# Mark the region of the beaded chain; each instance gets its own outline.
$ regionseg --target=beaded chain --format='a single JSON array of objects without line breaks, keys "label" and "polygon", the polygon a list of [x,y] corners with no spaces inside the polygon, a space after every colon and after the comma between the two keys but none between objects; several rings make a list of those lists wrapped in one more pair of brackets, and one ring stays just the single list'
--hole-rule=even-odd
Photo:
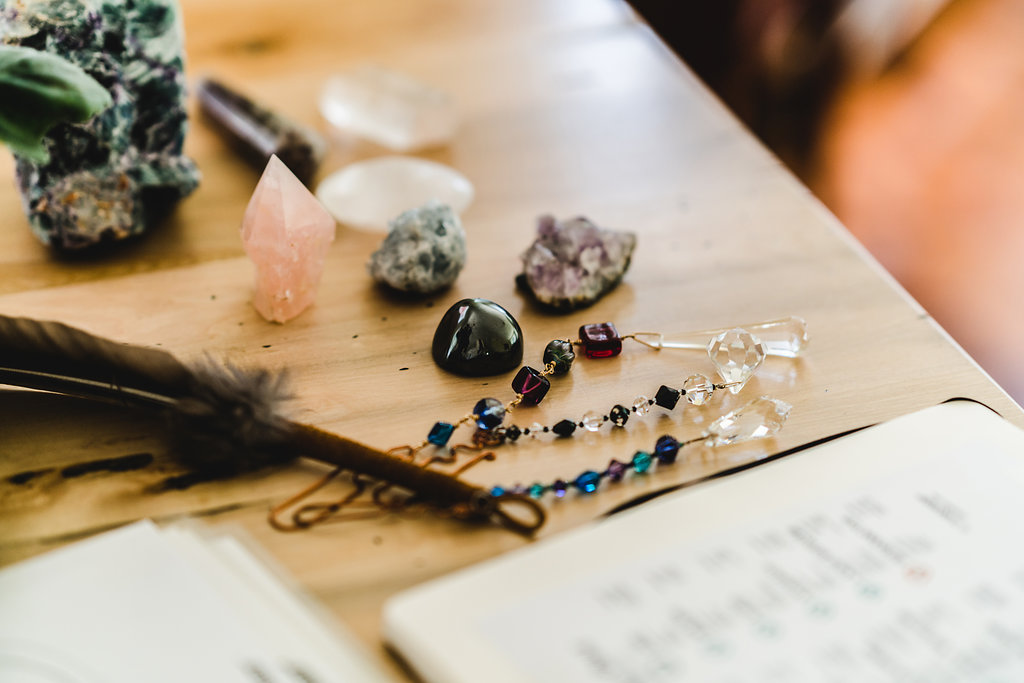
[{"label": "beaded chain", "polygon": [[681,449],[689,445],[701,442],[713,447],[773,436],[782,428],[792,407],[783,401],[763,396],[716,419],[701,436],[682,441],[670,435],[664,435],[658,438],[652,451],[637,450],[627,463],[613,458],[603,471],[585,470],[577,476],[568,480],[559,478],[548,484],[537,482],[528,487],[520,484],[510,487],[494,486],[490,493],[497,498],[506,495],[528,495],[536,499],[542,498],[546,492],[553,492],[556,498],[562,498],[570,488],[575,488],[581,495],[595,492],[604,480],[614,483],[620,482],[630,472],[640,475],[648,473],[656,462],[659,467],[676,464]]},{"label": "beaded chain", "polygon": [[[439,421],[434,424],[423,443],[416,447],[400,447],[412,454],[429,445],[446,447],[457,427],[474,421],[477,427],[472,440],[478,446],[497,446],[507,441],[515,442],[522,436],[536,437],[544,433],[552,433],[560,437],[569,437],[578,429],[596,432],[609,421],[614,427],[624,427],[631,414],[645,415],[655,404],[672,411],[683,395],[693,405],[702,405],[708,401],[715,390],[727,389],[734,393],[740,390],[763,359],[765,353],[757,347],[760,354],[742,376],[733,374],[733,381],[714,383],[702,374],[695,374],[685,379],[682,390],[662,385],[652,399],[642,395],[636,397],[630,408],[617,403],[604,415],[590,411],[578,420],[564,419],[552,425],[534,424],[523,429],[517,425],[501,426],[507,417],[519,404],[538,405],[550,390],[549,376],[568,374],[576,356],[572,346],[580,346],[588,358],[609,358],[621,354],[623,340],[637,335],[620,336],[612,322],[580,326],[578,340],[556,339],[548,343],[543,354],[544,369],[539,371],[530,366],[523,366],[512,381],[511,386],[516,396],[505,404],[495,398],[481,398],[469,414],[454,422]],[[749,344],[756,347],[756,340],[751,339]]]}]

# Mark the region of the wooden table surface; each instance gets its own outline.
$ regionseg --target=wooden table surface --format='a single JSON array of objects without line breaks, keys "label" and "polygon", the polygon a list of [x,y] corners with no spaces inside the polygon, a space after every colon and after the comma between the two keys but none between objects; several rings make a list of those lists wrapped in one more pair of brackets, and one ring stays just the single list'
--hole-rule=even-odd
[{"label": "wooden table surface", "polygon": [[[63,321],[124,341],[158,346],[188,360],[206,353],[238,363],[290,369],[295,396],[291,415],[382,448],[421,441],[435,420],[459,418],[482,396],[511,397],[510,376],[466,380],[443,372],[429,358],[430,339],[443,310],[462,297],[484,297],[503,304],[519,319],[526,337],[526,362],[537,362],[548,339],[570,336],[584,323],[613,320],[621,330],[687,331],[797,315],[808,320],[813,340],[805,359],[770,359],[744,392],[699,410],[655,411],[620,431],[503,448],[497,461],[479,466],[465,476],[482,485],[562,478],[651,446],[662,432],[691,437],[722,411],[758,394],[774,395],[794,405],[788,425],[771,441],[690,454],[686,461],[589,496],[545,502],[550,517],[541,537],[578,526],[637,495],[959,396],[976,398],[1024,427],[1024,414],[872,260],[814,198],[756,142],[622,4],[611,0],[369,1],[184,0],[190,74],[212,74],[301,121],[323,128],[315,102],[326,76],[368,61],[401,71],[453,93],[459,104],[461,128],[450,146],[421,155],[452,165],[475,182],[476,200],[464,215],[470,260],[454,287],[425,301],[404,301],[384,296],[367,277],[364,264],[383,236],[340,226],[316,306],[285,326],[265,323],[248,304],[252,274],[238,238],[240,219],[259,174],[237,159],[202,121],[194,120],[186,148],[205,174],[200,189],[152,236],[97,258],[56,259],[29,234],[13,184],[9,158],[0,159],[0,312]],[[2,392],[0,401],[0,563],[9,563],[134,519],[191,517],[243,527],[386,661],[378,636],[381,604],[397,591],[529,542],[505,530],[466,525],[434,515],[332,524],[304,533],[280,534],[266,525],[266,509],[318,476],[320,469],[305,465],[157,494],[153,486],[175,471],[154,424],[126,412],[38,394]],[[622,285],[592,308],[564,316],[541,313],[514,290],[519,255],[533,239],[535,218],[546,211],[565,218],[583,213],[603,225],[638,232],[634,262]],[[712,368],[701,352],[656,352],[634,344],[613,361],[578,361],[569,377],[558,379],[541,407],[518,410],[518,423],[547,422],[609,407]],[[135,471],[61,475],[67,465],[134,453],[154,453],[154,464]],[[385,151],[360,142],[337,140],[323,172]]]}]

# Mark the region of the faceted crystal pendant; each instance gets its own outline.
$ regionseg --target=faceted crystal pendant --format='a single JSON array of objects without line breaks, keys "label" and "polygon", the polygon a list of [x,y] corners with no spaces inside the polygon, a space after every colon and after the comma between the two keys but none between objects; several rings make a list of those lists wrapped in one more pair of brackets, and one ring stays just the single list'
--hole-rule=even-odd
[{"label": "faceted crystal pendant", "polygon": [[648,413],[650,409],[650,401],[645,395],[638,395],[635,399],[632,405],[632,411],[639,415],[644,415]]},{"label": "faceted crystal pendant", "polygon": [[762,343],[749,332],[740,328],[734,328],[713,337],[708,345],[708,355],[726,384],[730,384],[729,391],[734,394],[739,392],[764,360],[765,352]]},{"label": "faceted crystal pendant", "polygon": [[691,404],[699,406],[704,404],[712,397],[714,390],[714,384],[705,376],[699,373],[690,376],[683,382],[683,387],[687,401]]},{"label": "faceted crystal pendant", "polygon": [[805,320],[799,317],[789,317],[748,326],[743,328],[755,335],[761,342],[767,355],[794,358],[802,354],[809,342],[809,337]]},{"label": "faceted crystal pendant", "polygon": [[718,446],[775,435],[783,426],[791,409],[791,405],[778,399],[762,396],[718,418],[709,426],[707,442],[708,446]]}]

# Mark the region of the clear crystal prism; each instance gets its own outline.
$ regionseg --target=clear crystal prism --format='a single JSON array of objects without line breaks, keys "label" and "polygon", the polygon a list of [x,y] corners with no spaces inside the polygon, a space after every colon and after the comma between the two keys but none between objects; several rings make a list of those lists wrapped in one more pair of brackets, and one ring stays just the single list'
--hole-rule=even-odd
[{"label": "clear crystal prism", "polygon": [[759,339],[743,328],[734,328],[713,337],[707,347],[709,357],[731,393],[737,394],[765,359],[765,350]]},{"label": "clear crystal prism", "polygon": [[[745,325],[735,326],[751,333],[762,343],[766,355],[793,358],[800,356],[809,344],[809,337],[806,323],[801,317],[792,316],[784,318]],[[709,339],[735,328],[724,329],[704,330],[671,335],[644,332],[634,333],[634,338],[641,343],[657,349],[705,349]]]},{"label": "clear crystal prism", "polygon": [[720,446],[760,438],[773,436],[781,430],[791,410],[791,405],[783,401],[765,396],[762,396],[716,419],[708,428],[706,443],[710,446]]}]

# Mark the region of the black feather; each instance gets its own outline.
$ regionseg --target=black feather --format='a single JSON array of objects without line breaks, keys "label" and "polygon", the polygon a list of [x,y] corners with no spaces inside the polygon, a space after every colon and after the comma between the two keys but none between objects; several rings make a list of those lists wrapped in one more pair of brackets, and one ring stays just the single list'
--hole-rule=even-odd
[{"label": "black feather", "polygon": [[158,412],[167,420],[169,439],[179,460],[191,468],[213,476],[225,476],[289,460],[296,455],[287,449],[290,424],[278,411],[286,397],[284,374],[261,370],[246,370],[230,365],[219,365],[208,359],[195,367],[189,367],[165,351],[113,342],[61,323],[0,316],[0,383],[116,403]]}]

